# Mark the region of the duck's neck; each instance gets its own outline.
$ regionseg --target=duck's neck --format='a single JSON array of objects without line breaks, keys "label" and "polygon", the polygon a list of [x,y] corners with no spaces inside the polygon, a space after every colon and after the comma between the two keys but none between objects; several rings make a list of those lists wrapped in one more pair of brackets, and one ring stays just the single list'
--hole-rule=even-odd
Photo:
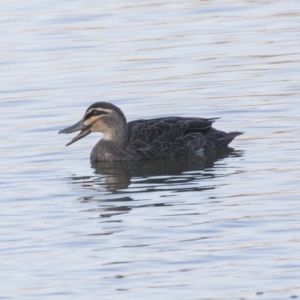
[{"label": "duck's neck", "polygon": [[116,126],[116,124],[113,125],[115,126],[108,126],[107,131],[106,129],[103,133],[102,141],[109,142],[109,144],[115,145],[117,147],[122,148],[128,140],[128,134],[127,123],[123,124],[121,124]]}]

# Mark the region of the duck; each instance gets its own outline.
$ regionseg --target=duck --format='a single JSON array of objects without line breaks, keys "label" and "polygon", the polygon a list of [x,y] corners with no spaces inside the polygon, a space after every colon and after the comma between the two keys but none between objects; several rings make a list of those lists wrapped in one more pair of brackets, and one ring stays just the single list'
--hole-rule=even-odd
[{"label": "duck", "polygon": [[234,138],[242,134],[244,132],[231,132],[227,133],[213,128],[212,125],[218,118],[178,117],[163,117],[151,119],[140,119],[128,122],[124,114],[120,108],[111,103],[105,102],[96,102],[87,108],[82,119],[75,124],[59,131],[59,134],[67,134],[80,131],[66,146],[70,145],[93,132],[101,132],[103,135],[101,140],[96,144],[91,152],[90,157],[91,161],[120,161],[164,159],[187,155],[187,156],[196,155],[206,156],[213,155],[218,151],[227,148]]}]

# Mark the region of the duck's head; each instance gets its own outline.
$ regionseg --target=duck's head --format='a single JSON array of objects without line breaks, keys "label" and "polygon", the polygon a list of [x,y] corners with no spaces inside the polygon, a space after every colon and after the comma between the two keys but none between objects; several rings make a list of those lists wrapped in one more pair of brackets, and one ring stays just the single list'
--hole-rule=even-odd
[{"label": "duck's head", "polygon": [[92,132],[103,132],[103,140],[113,140],[121,142],[127,138],[127,124],[126,119],[123,113],[119,108],[114,105],[110,103],[102,102],[97,102],[90,106],[86,111],[82,119],[77,123],[71,126],[59,131],[59,133],[71,133],[80,130],[80,133],[71,140],[66,146],[67,146],[86,136]]}]

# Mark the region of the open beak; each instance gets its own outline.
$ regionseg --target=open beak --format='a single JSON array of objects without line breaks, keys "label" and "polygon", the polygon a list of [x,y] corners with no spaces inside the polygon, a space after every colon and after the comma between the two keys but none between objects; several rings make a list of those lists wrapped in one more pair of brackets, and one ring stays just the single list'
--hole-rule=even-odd
[{"label": "open beak", "polygon": [[74,132],[80,130],[80,133],[76,136],[67,144],[65,145],[67,146],[86,136],[91,133],[91,129],[89,126],[85,126],[83,122],[83,120],[82,120],[77,123],[71,126],[59,131],[59,134],[63,133],[65,134]]}]

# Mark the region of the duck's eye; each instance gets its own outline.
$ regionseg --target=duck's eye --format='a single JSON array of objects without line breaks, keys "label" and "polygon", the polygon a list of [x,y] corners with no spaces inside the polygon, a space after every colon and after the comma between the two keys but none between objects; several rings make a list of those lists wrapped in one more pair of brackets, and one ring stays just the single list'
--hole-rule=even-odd
[{"label": "duck's eye", "polygon": [[92,116],[96,116],[99,115],[99,112],[95,110],[92,112]]}]

